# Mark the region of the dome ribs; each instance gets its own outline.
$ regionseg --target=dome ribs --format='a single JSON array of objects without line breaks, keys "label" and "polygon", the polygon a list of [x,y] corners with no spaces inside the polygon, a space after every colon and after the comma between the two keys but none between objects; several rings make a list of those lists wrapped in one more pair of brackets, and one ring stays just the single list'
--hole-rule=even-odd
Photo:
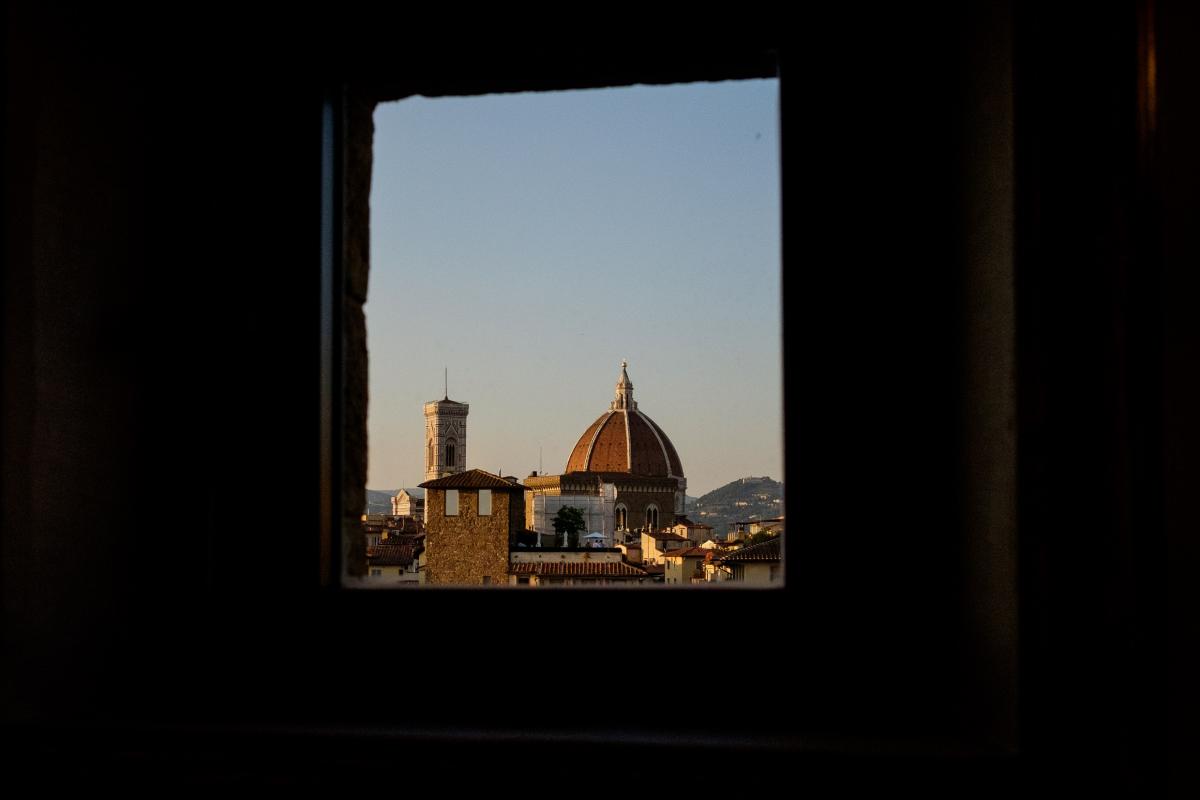
[{"label": "dome ribs", "polygon": [[666,476],[670,474],[670,467],[661,437],[648,422],[647,418],[639,412],[635,411],[630,414],[629,446],[630,450],[630,470],[633,474],[656,476]]},{"label": "dome ribs", "polygon": [[591,472],[609,471],[614,472],[629,472],[629,467],[627,458],[625,413],[609,413],[608,418],[597,433],[591,446],[584,469]]},{"label": "dome ribs", "polygon": [[626,372],[626,362],[622,361],[622,370],[610,408],[590,425],[577,442],[567,462],[566,473],[607,473],[683,479],[684,475],[680,459],[672,443],[660,427],[638,409],[632,398],[633,387]]},{"label": "dome ribs", "polygon": [[669,474],[678,477],[683,477],[684,473],[680,459],[671,441],[658,425],[646,415],[639,411],[637,414],[648,423],[658,436],[669,463]]},{"label": "dome ribs", "polygon": [[601,426],[611,417],[611,412],[603,415],[590,425],[575,445],[567,463],[566,472],[588,471],[588,464],[593,444]]}]

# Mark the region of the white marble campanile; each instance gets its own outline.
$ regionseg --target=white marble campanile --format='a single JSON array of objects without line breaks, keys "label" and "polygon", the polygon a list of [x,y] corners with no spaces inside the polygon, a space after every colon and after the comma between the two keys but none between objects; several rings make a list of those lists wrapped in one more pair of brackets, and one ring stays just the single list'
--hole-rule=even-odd
[{"label": "white marble campanile", "polygon": [[469,405],[450,400],[446,396],[442,399],[424,403],[424,413],[426,424],[425,480],[432,480],[464,471],[466,460],[466,427]]}]

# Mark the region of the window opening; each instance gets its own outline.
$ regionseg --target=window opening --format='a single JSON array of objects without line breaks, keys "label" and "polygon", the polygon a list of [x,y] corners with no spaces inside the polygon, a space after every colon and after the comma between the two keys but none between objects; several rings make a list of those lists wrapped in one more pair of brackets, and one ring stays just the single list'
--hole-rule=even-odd
[{"label": "window opening", "polygon": [[[706,543],[724,556],[735,550],[730,533],[747,520],[782,517],[782,391],[777,80],[767,79],[469,97],[409,98],[375,107],[370,209],[371,253],[366,319],[369,354],[369,488],[368,516],[408,508],[385,519],[398,539],[424,548],[418,572],[426,585],[514,584],[548,586],[664,583],[660,553]],[[421,505],[390,502],[402,489],[424,493]]]}]

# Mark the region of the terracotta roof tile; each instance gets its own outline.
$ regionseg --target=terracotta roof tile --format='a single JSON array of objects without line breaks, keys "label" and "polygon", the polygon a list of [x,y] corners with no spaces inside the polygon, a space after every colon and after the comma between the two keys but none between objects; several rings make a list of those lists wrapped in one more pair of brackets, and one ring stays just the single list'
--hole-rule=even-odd
[{"label": "terracotta roof tile", "polygon": [[684,473],[676,450],[664,431],[644,413],[637,409],[611,408],[590,425],[576,443],[568,460],[565,472],[620,473],[644,476],[683,477]]},{"label": "terracotta roof tile", "polygon": [[657,541],[690,541],[687,537],[668,531],[659,531],[648,534],[649,536]]},{"label": "terracotta roof tile", "polygon": [[516,491],[525,491],[523,486],[482,470],[474,469],[418,484],[421,488],[432,489],[492,489]]},{"label": "terracotta roof tile", "polygon": [[[611,418],[613,412],[609,412],[602,415],[587,428],[576,444],[568,460],[565,473],[588,471],[588,458],[592,443],[597,434],[598,429]],[[619,471],[624,471],[626,466],[623,456],[620,463],[616,468]]]},{"label": "terracotta roof tile", "polygon": [[742,548],[722,558],[722,563],[757,561],[780,561],[781,555],[780,547],[781,537],[777,537],[768,541]]},{"label": "terracotta roof tile", "polygon": [[680,459],[671,441],[657,424],[646,415],[641,414],[642,418],[646,420],[658,433],[663,443],[669,462],[671,469],[671,474],[678,476],[683,476],[684,474]]},{"label": "terracotta roof tile", "polygon": [[386,531],[387,536],[385,541],[381,541],[381,545],[389,545],[396,546],[401,545],[415,547],[423,544],[425,539],[425,534],[398,533],[394,531]]},{"label": "terracotta roof tile", "polygon": [[423,548],[410,545],[381,544],[367,547],[367,558],[370,566],[397,566],[408,567],[420,553]]},{"label": "terracotta roof tile", "polygon": [[625,414],[611,413],[608,420],[601,428],[593,446],[588,464],[589,471],[603,471],[608,470],[630,472],[629,455],[626,443],[627,434]]},{"label": "terracotta roof tile", "polygon": [[510,574],[519,575],[578,577],[625,577],[630,578],[643,577],[647,574],[646,570],[621,562],[564,562],[519,562],[510,564]]},{"label": "terracotta roof tile", "polygon": [[665,436],[661,434],[656,434],[655,429],[648,422],[648,418],[636,411],[628,413],[630,472],[641,475],[667,475],[671,474],[663,443]]},{"label": "terracotta roof tile", "polygon": [[690,548],[683,548],[665,551],[663,553],[663,557],[678,557],[703,558],[707,556],[711,551],[704,548],[696,547]]}]

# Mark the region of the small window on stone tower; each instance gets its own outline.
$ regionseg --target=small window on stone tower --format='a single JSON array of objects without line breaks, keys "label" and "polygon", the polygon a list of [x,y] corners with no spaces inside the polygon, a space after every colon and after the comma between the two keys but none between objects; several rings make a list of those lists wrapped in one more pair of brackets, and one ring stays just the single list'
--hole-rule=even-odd
[{"label": "small window on stone tower", "polygon": [[[735,522],[782,516],[783,428],[778,83],[766,58],[756,79],[469,96],[410,96],[374,105],[369,207],[369,281],[365,310],[369,357],[368,480],[370,498],[394,496],[399,486],[445,492],[445,511],[402,523],[424,550],[423,586],[504,586],[512,575],[537,586],[663,585],[663,575],[624,550],[631,527],[669,528],[686,515],[720,548]],[[478,495],[477,513],[458,512],[459,490]]]}]

